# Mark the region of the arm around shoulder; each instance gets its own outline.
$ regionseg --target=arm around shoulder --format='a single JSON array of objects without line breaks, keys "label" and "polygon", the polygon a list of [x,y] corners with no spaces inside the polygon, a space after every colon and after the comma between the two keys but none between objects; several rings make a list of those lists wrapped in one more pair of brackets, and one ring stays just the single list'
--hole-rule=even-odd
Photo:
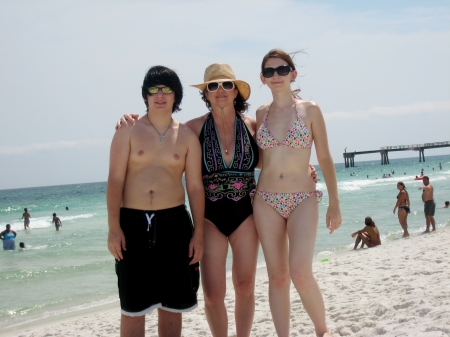
[{"label": "arm around shoulder", "polygon": [[108,248],[113,256],[118,260],[124,259],[123,258],[122,250],[126,250],[125,238],[120,227],[120,209],[122,202],[123,187],[125,182],[127,165],[131,147],[130,143],[133,127],[123,128],[117,131],[114,136],[111,144],[109,173],[107,187],[107,199],[108,221],[109,232],[108,235]]},{"label": "arm around shoulder", "polygon": [[204,248],[203,239],[204,213],[205,202],[204,189],[202,177],[201,156],[202,153],[199,141],[194,132],[189,127],[187,137],[188,147],[185,164],[185,170],[186,188],[188,196],[194,224],[194,233],[189,246],[189,257],[192,257],[191,264],[197,263],[202,257]]}]

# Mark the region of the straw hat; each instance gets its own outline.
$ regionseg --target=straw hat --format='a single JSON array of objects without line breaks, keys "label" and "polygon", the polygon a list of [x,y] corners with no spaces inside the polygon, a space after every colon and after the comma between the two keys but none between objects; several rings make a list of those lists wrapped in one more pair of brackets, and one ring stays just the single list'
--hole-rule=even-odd
[{"label": "straw hat", "polygon": [[236,80],[235,74],[232,69],[228,64],[222,63],[214,63],[207,67],[205,71],[204,78],[204,83],[190,86],[200,89],[201,91],[205,91],[207,84],[213,82],[233,81],[235,85],[243,99],[246,100],[249,98],[251,90],[249,84],[245,82],[240,80]]}]

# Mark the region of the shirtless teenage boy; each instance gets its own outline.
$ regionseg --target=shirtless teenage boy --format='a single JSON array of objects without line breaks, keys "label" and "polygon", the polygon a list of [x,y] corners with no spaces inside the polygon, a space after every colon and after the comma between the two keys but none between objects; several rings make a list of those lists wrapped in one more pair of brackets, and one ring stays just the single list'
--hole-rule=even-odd
[{"label": "shirtless teenage boy", "polygon": [[24,228],[25,230],[30,229],[29,224],[30,224],[30,220],[31,216],[27,209],[28,208],[24,208],[24,212],[22,218],[21,216],[20,220],[23,219],[24,219]]},{"label": "shirtless teenage boy", "polygon": [[435,225],[435,221],[434,217],[436,205],[433,195],[434,189],[432,185],[430,184],[428,176],[424,176],[422,180],[424,186],[420,186],[418,190],[422,190],[422,200],[424,203],[424,210],[426,221],[426,228],[425,233],[430,231],[430,223],[432,227],[432,231],[436,231]]},{"label": "shirtless teenage boy", "polygon": [[[198,263],[203,253],[204,189],[201,174],[201,148],[197,137],[192,130],[173,119],[171,114],[179,109],[183,94],[181,83],[177,75],[173,70],[160,66],[155,66],[148,71],[144,79],[142,95],[149,112],[136,121],[135,125],[117,131],[112,139],[107,194],[108,220],[109,227],[108,248],[115,258],[122,312],[121,319],[121,336],[145,336],[145,314],[158,307],[158,326],[159,336],[181,336],[181,313],[197,307],[197,293],[199,282],[199,272]],[[191,218],[185,207],[185,194],[182,180],[185,173],[186,187],[195,226],[193,230]]]}]

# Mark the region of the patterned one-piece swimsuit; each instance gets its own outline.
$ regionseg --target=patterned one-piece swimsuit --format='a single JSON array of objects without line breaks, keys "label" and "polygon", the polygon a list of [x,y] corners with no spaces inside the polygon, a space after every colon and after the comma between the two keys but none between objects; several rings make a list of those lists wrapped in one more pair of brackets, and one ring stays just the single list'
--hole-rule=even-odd
[{"label": "patterned one-piece swimsuit", "polygon": [[[312,148],[312,138],[308,128],[299,115],[297,102],[296,105],[296,119],[289,129],[285,138],[281,143],[277,141],[271,132],[268,126],[268,117],[270,109],[269,105],[266,115],[257,133],[257,144],[264,150],[280,146],[288,146],[294,148]],[[313,195],[316,195],[318,202],[322,199],[322,192],[316,189],[315,191],[290,193],[280,193],[257,191],[258,195],[273,208],[283,217],[287,219],[297,206],[309,197]]]},{"label": "patterned one-piece swimsuit", "polygon": [[256,189],[254,171],[259,159],[258,147],[240,115],[236,114],[234,126],[234,136],[235,144],[233,158],[229,166],[225,162],[213,116],[210,113],[206,119],[199,137],[202,148],[202,171],[205,194],[205,218],[210,221],[227,237],[231,235],[247,217],[253,214],[252,199]]}]

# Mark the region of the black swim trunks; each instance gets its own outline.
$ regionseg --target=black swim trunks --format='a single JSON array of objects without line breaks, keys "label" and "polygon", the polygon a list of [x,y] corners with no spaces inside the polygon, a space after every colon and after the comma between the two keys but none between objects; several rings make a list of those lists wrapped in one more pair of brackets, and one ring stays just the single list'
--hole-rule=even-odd
[{"label": "black swim trunks", "polygon": [[197,292],[199,285],[199,263],[189,265],[189,245],[193,232],[192,220],[184,205],[162,210],[149,211],[121,208],[120,217],[120,224],[126,239],[126,251],[123,251],[123,260],[116,262],[116,270],[122,314],[129,316],[141,316],[157,308],[173,312],[183,312],[193,310],[197,305]]},{"label": "black swim trunks", "polygon": [[436,202],[435,204],[434,200],[429,200],[424,203],[424,210],[425,216],[434,216],[435,214]]}]

